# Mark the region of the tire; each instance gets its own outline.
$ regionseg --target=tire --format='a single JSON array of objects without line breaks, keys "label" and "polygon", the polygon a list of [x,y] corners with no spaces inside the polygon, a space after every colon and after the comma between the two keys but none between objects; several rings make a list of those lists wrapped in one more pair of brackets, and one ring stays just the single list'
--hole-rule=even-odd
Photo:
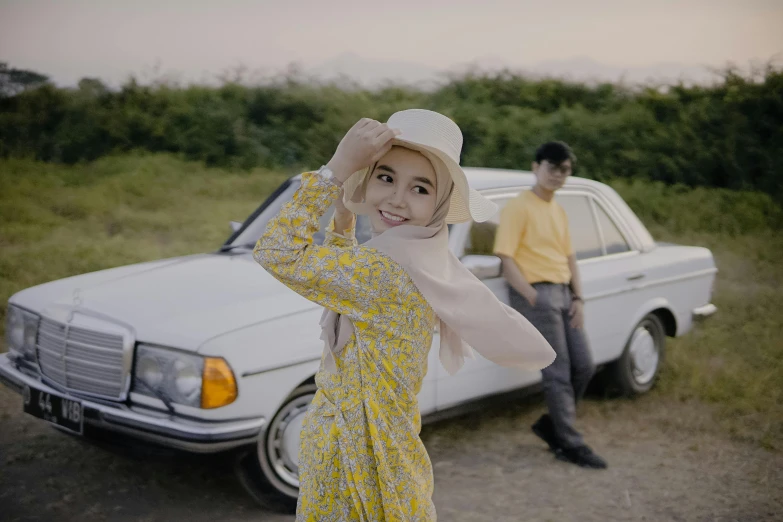
[{"label": "tire", "polygon": [[258,503],[267,506],[271,503],[283,503],[289,508],[295,508],[299,492],[298,471],[298,461],[299,441],[303,417],[315,394],[317,387],[313,384],[306,384],[298,387],[292,392],[274,416],[254,450],[239,456],[235,468],[240,481],[247,491]]},{"label": "tire", "polygon": [[626,344],[622,356],[609,366],[609,382],[612,387],[618,389],[622,395],[630,397],[642,395],[647,392],[654,386],[664,359],[666,338],[665,329],[661,320],[656,314],[652,313],[644,317],[636,326]]}]

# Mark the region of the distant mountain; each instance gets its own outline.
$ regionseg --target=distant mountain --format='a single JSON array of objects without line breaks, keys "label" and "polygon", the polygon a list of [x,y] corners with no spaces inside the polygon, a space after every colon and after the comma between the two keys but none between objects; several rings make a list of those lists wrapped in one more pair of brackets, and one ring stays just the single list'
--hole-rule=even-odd
[{"label": "distant mountain", "polygon": [[439,73],[437,69],[428,66],[410,62],[396,61],[377,61],[363,58],[353,53],[343,53],[334,58],[319,64],[303,67],[306,74],[325,80],[338,80],[342,78],[346,78],[354,81],[365,87],[375,87],[391,83],[400,83],[408,85],[431,86],[438,81]]},{"label": "distant mountain", "polygon": [[624,67],[604,64],[587,57],[578,57],[565,60],[556,60],[541,62],[531,67],[522,67],[521,71],[529,71],[535,75],[555,77],[580,81],[594,82],[609,81],[613,82],[622,81],[629,84],[648,83],[671,83],[681,81],[688,83],[710,83],[717,78],[707,67],[670,62],[644,66]]},{"label": "distant mountain", "polygon": [[536,77],[551,77],[588,82],[624,82],[629,84],[650,83],[670,83],[682,80],[687,83],[712,83],[717,77],[705,66],[692,65],[672,62],[630,67],[607,65],[587,57],[578,57],[562,60],[552,60],[530,65],[512,65],[497,56],[484,56],[473,61],[455,65],[447,69],[440,69],[416,63],[400,61],[379,61],[367,59],[353,53],[345,53],[325,62],[303,67],[307,74],[323,80],[349,79],[363,86],[371,88],[390,83],[414,85],[422,87],[433,87],[442,82],[449,74],[461,74],[469,71],[490,73],[506,69]]}]

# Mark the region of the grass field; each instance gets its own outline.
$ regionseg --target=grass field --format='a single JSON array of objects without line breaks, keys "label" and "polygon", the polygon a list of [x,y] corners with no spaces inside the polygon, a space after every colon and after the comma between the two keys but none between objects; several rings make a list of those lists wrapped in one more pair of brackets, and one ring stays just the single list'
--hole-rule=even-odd
[{"label": "grass field", "polygon": [[[6,299],[15,292],[32,285],[72,275],[142,261],[215,250],[229,235],[229,220],[243,220],[287,175],[268,171],[234,172],[211,168],[165,155],[124,155],[72,167],[21,160],[0,160],[0,317],[4,323]],[[781,211],[766,195],[713,189],[689,189],[648,183],[623,181],[612,184],[643,220],[657,240],[710,247],[716,257],[719,271],[714,300],[720,314],[687,336],[670,342],[663,376],[652,394],[687,401],[697,400],[714,406],[716,429],[778,451],[783,449],[783,327],[783,238],[780,233]]]}]

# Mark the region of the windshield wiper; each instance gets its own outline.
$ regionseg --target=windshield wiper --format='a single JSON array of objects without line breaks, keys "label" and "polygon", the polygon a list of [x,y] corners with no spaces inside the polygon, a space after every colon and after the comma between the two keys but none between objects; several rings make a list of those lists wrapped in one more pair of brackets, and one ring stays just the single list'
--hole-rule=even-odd
[{"label": "windshield wiper", "polygon": [[239,249],[250,249],[254,248],[256,243],[250,243],[231,245],[224,245],[220,248],[219,252],[227,252]]},{"label": "windshield wiper", "polygon": [[175,414],[176,412],[172,404],[172,402],[165,392],[158,390],[149,385],[144,379],[139,378],[136,380],[145,386],[155,397],[162,401],[168,410],[171,415]]}]

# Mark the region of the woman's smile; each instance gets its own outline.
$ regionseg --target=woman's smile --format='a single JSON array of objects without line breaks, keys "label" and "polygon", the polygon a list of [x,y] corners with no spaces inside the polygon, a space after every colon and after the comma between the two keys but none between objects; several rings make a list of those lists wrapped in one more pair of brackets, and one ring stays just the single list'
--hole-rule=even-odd
[{"label": "woman's smile", "polygon": [[397,226],[403,224],[408,221],[408,219],[393,213],[388,212],[383,210],[379,210],[380,217],[387,225],[392,226]]}]

